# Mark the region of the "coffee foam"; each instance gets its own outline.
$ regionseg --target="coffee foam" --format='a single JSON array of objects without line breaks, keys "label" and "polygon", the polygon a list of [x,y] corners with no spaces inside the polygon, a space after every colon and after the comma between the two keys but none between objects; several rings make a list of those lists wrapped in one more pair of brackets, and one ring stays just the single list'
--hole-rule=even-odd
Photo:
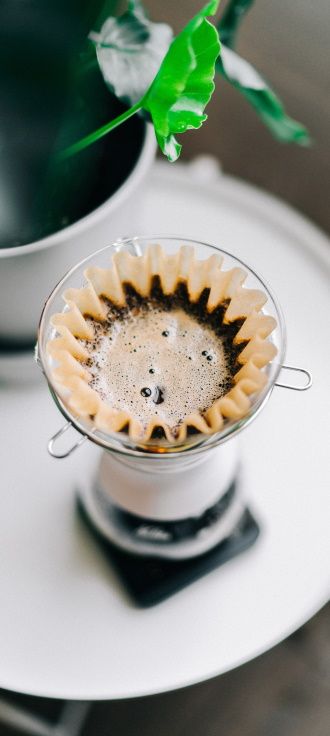
[{"label": "coffee foam", "polygon": [[175,430],[187,416],[196,411],[203,413],[220,397],[228,391],[232,384],[232,377],[226,351],[222,339],[206,324],[200,324],[190,315],[182,309],[164,310],[159,306],[146,302],[143,309],[135,307],[125,313],[124,319],[111,319],[106,323],[97,323],[92,320],[87,320],[94,332],[94,340],[84,343],[89,355],[88,369],[92,377],[90,384],[105,401],[115,409],[131,413],[146,427],[153,417],[157,417],[162,424],[166,423],[175,435]]}]

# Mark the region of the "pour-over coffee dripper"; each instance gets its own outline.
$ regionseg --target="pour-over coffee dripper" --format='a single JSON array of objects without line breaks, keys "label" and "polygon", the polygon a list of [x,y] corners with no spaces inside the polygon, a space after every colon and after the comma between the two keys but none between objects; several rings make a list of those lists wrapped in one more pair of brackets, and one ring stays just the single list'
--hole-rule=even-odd
[{"label": "pour-over coffee dripper", "polygon": [[[50,453],[57,458],[65,458],[88,439],[103,449],[99,465],[94,474],[79,491],[80,498],[92,523],[103,536],[119,547],[133,553],[175,559],[182,559],[202,554],[229,537],[238,526],[246,508],[246,502],[238,471],[239,461],[237,434],[255,418],[268,399],[275,385],[301,390],[309,389],[312,379],[308,371],[283,365],[285,350],[285,327],[280,307],[268,288],[252,269],[230,254],[211,245],[179,237],[137,237],[120,240],[93,254],[70,270],[50,295],[41,317],[37,349],[37,359],[43,370],[54,400],[68,422],[50,441],[48,447]],[[107,434],[95,428],[91,422],[75,417],[57,393],[51,373],[52,361],[46,350],[46,343],[56,334],[50,320],[53,314],[63,310],[62,293],[66,287],[82,288],[84,281],[84,271],[88,264],[108,269],[113,252],[124,250],[135,256],[143,255],[147,246],[159,242],[167,253],[173,253],[182,245],[194,245],[196,257],[204,259],[216,252],[224,257],[224,268],[243,267],[247,274],[245,286],[262,290],[267,294],[268,300],[263,311],[275,317],[277,325],[270,338],[277,348],[276,358],[266,366],[268,382],[261,392],[251,398],[250,409],[243,418],[226,422],[221,431],[209,436],[200,434],[187,438],[183,443],[170,445],[165,443],[160,452],[151,451],[147,445],[137,445],[123,432]],[[277,383],[278,374],[283,367],[305,373],[308,382],[301,387]],[[82,435],[77,443],[64,452],[56,452],[56,441],[71,425]]]}]

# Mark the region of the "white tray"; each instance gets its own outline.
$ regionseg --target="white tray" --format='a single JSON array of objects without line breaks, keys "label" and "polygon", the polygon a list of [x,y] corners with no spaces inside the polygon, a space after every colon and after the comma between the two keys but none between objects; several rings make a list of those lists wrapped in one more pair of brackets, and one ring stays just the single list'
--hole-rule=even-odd
[{"label": "white tray", "polygon": [[145,186],[144,208],[141,214],[141,233],[178,233],[218,244],[249,262],[274,287],[287,318],[288,336],[287,362],[311,369],[315,386],[305,394],[276,388],[264,412],[242,435],[246,486],[255,513],[262,526],[262,535],[254,548],[152,609],[139,611],[127,601],[102,553],[78,522],[74,513],[74,497],[79,475],[86,476],[97,459],[97,449],[86,445],[68,460],[54,461],[46,454],[46,441],[63,423],[41,379],[38,385],[1,391],[0,605],[0,687],[37,695],[79,699],[108,699],[140,696],[182,687],[230,670],[270,648],[300,626],[328,600],[330,585],[330,506],[328,454],[329,424],[325,402],[329,384],[330,347],[327,326],[329,311],[328,287],[329,243],[325,236],[306,220],[279,201],[239,181],[219,175],[211,161],[183,165],[157,164]]}]

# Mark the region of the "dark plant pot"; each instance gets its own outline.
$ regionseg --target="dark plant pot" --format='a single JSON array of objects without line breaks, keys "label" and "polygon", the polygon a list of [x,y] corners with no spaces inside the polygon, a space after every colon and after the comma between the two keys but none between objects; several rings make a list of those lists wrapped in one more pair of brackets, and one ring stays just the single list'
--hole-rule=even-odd
[{"label": "dark plant pot", "polygon": [[[5,351],[20,349],[34,342],[40,313],[44,302],[52,287],[74,263],[96,249],[106,245],[117,237],[130,234],[139,205],[139,187],[153,160],[156,146],[153,130],[142,118],[135,116],[96,143],[63,164],[57,172],[46,175],[35,195],[27,221],[0,250],[0,350]],[[72,109],[68,111],[65,128],[62,132],[63,143],[77,138],[87,133],[119,114],[123,107],[107,90],[99,73],[94,70],[91,78],[86,83],[86,94],[76,97]]]}]

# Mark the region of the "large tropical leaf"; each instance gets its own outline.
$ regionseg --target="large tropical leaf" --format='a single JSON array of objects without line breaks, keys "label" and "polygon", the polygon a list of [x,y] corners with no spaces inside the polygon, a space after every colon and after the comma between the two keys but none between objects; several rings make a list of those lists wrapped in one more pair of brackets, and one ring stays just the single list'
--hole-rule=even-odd
[{"label": "large tropical leaf", "polygon": [[184,133],[187,129],[199,128],[208,116],[204,114],[205,108],[211,97],[214,90],[215,63],[220,51],[220,44],[216,28],[207,20],[207,16],[212,15],[216,12],[220,0],[211,0],[187,25],[172,43],[149,90],[142,100],[142,107],[150,113],[160,148],[170,161],[175,161],[180,154],[181,146],[175,138],[175,134]]},{"label": "large tropical leaf", "polygon": [[145,93],[155,76],[172,40],[173,35],[171,27],[162,23],[153,23],[147,17],[141,3],[136,0],[129,3],[128,11],[119,17],[108,17],[104,23],[99,33],[93,32],[89,36],[95,45],[98,62],[106,84],[116,95],[120,99],[132,105],[136,103]]},{"label": "large tropical leaf", "polygon": [[[136,113],[142,111],[149,115],[153,123],[157,140],[163,152],[170,161],[175,161],[180,154],[181,146],[173,135],[183,133],[188,129],[199,128],[208,116],[203,112],[214,90],[215,65],[221,47],[217,30],[206,18],[215,13],[220,0],[210,0],[173,41],[170,46],[151,85],[145,94],[127,110],[116,118],[72,145],[60,153],[60,158],[64,159],[77,153],[105,135]],[[141,6],[130,4],[129,13],[134,13],[135,19],[129,31],[125,23],[130,40],[134,34],[147,40],[148,29],[144,26],[144,16]],[[142,28],[139,24],[142,18]]]},{"label": "large tropical leaf", "polygon": [[221,56],[217,62],[217,68],[224,78],[246,98],[254,108],[259,116],[277,139],[283,142],[290,143],[294,142],[300,145],[308,145],[310,141],[309,133],[302,124],[288,116],[281,101],[269,86],[264,78],[250,64],[231,49],[222,44]]}]

